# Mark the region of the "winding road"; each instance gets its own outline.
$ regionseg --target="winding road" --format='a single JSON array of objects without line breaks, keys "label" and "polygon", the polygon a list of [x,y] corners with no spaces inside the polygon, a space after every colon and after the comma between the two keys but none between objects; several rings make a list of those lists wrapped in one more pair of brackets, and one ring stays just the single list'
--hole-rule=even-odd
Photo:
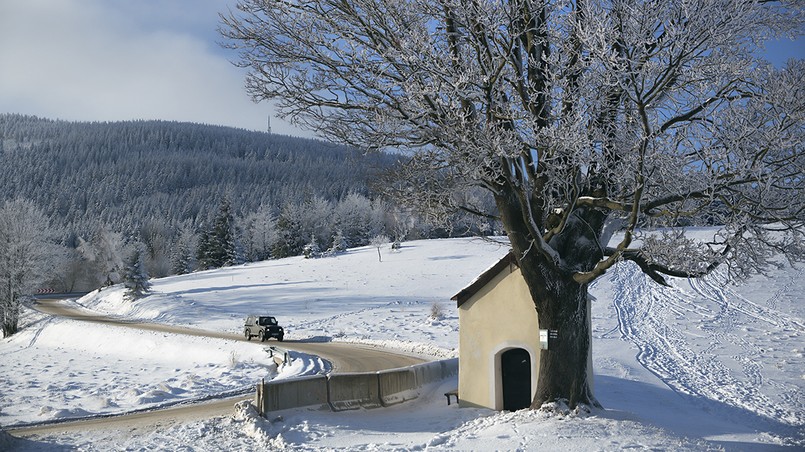
[{"label": "winding road", "polygon": [[[130,430],[149,429],[179,421],[202,419],[230,414],[235,403],[253,398],[250,396],[241,395],[203,402],[184,404],[167,408],[103,417],[98,417],[9,429],[9,433],[17,437],[27,437],[59,432],[90,430],[123,429]],[[308,342],[287,340],[282,343],[282,348],[318,356],[330,362],[334,373],[361,372],[371,372],[402,367],[425,362],[423,359],[386,350],[357,344],[326,342]],[[196,329],[169,325],[131,321],[99,314],[70,306],[55,298],[38,300],[32,308],[44,313],[73,320],[109,324],[120,327],[231,340],[246,341],[241,335]],[[255,344],[261,344],[258,340]]]}]

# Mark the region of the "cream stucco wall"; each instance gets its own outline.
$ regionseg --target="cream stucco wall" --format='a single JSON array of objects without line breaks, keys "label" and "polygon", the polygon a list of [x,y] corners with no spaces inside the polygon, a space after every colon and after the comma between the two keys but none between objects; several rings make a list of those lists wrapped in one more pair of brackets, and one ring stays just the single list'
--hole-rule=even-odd
[{"label": "cream stucco wall", "polygon": [[[485,407],[496,410],[503,410],[500,364],[500,354],[514,348],[526,349],[530,354],[532,370],[531,397],[535,395],[540,358],[540,346],[537,314],[521,272],[517,266],[509,265],[459,307],[459,406]],[[590,352],[588,356],[588,383],[593,390],[592,339],[590,335]],[[588,320],[591,313],[591,304],[588,299]]]},{"label": "cream stucco wall", "polygon": [[500,382],[500,353],[513,348],[521,348],[527,350],[531,356],[532,398],[536,388],[536,377],[538,373],[540,351],[537,315],[529,293],[518,267],[510,265],[497,275],[493,279],[459,307],[459,406],[469,406],[484,407],[499,410],[503,408],[502,388]]}]

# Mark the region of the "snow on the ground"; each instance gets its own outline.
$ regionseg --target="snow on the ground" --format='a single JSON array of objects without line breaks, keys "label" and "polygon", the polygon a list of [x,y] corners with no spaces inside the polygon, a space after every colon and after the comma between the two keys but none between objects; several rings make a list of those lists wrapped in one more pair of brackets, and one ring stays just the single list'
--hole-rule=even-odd
[{"label": "snow on the ground", "polygon": [[[131,431],[92,431],[21,440],[0,437],[0,449],[39,450],[67,446],[81,450],[150,449],[237,450],[260,448],[303,450],[598,450],[772,450],[805,448],[805,322],[802,301],[805,267],[776,269],[736,286],[724,284],[721,272],[700,281],[673,279],[670,289],[654,284],[626,262],[592,285],[595,392],[606,409],[570,414],[560,406],[553,413],[525,411],[506,413],[447,406],[444,392],[457,386],[455,378],[433,386],[420,399],[390,408],[341,412],[289,410],[263,420],[243,405],[224,418],[179,423],[133,436]],[[290,258],[154,281],[154,294],[134,304],[125,302],[116,288],[78,300],[82,306],[112,315],[238,333],[247,313],[275,314],[288,331],[287,338],[360,341],[436,357],[455,356],[458,339],[457,312],[449,298],[505,253],[506,247],[474,239],[407,242],[400,252],[383,251],[381,263],[374,248],[359,248],[337,257],[314,259]],[[115,332],[113,341],[105,328],[121,330],[111,326],[93,326],[26,313],[27,328],[16,337],[0,341],[0,357],[4,371],[0,381],[0,425],[41,417],[42,407],[72,411],[60,415],[130,410],[143,405],[117,388],[119,381],[138,388],[141,396],[153,390],[164,400],[193,381],[199,389],[188,398],[249,384],[257,366],[270,371],[259,348],[243,342],[175,337],[163,333]],[[317,371],[315,360],[288,371],[288,375]],[[138,350],[126,365],[119,365],[119,351]],[[165,355],[143,352],[152,342],[165,349]],[[188,351],[171,359],[171,350]],[[240,357],[233,370],[232,354]],[[75,339],[62,340],[71,331]]]},{"label": "snow on the ground", "polygon": [[[399,251],[383,248],[380,261],[375,247],[352,249],[335,257],[312,259],[297,257],[267,261],[153,281],[153,295],[133,305],[124,300],[120,289],[105,290],[100,296],[88,296],[78,302],[84,306],[100,312],[151,321],[240,334],[246,315],[265,312],[277,317],[286,330],[286,340],[319,338],[410,341],[451,350],[457,346],[457,314],[450,298],[491,264],[508,252],[508,247],[500,242],[475,238],[405,242]],[[429,318],[434,305],[447,317],[441,320]]]},{"label": "snow on the ground", "polygon": [[[472,278],[509,249],[501,244],[482,239],[461,239],[411,242],[398,251],[383,250],[381,263],[375,248],[366,247],[352,250],[337,257],[317,259],[290,258],[155,280],[152,295],[135,303],[126,301],[121,286],[94,292],[70,304],[115,317],[156,322],[240,334],[245,317],[250,314],[274,314],[286,329],[286,339],[358,341],[434,358],[456,356],[457,315],[449,299],[468,278]],[[262,379],[269,380],[277,375],[276,367],[262,348],[250,343],[129,329],[117,326],[50,318],[26,309],[21,333],[0,341],[0,426],[125,412],[249,389]],[[279,379],[328,371],[324,362],[297,354],[291,365],[283,366]]]},{"label": "snow on the ground", "polygon": [[[240,342],[146,331],[101,324],[47,318],[40,314],[28,314],[39,318],[18,334],[4,341],[0,347],[3,373],[0,377],[0,422],[5,425],[102,415],[156,407],[216,395],[248,392],[261,377],[269,379],[278,375],[277,365],[263,349]],[[285,366],[284,372],[292,375],[317,372],[303,365],[311,360],[300,359],[292,366]]]}]

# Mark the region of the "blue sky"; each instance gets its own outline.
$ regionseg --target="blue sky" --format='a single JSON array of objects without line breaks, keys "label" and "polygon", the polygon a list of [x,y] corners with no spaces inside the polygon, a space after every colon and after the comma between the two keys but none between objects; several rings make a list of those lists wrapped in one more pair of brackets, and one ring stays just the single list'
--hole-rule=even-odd
[{"label": "blue sky", "polygon": [[[0,0],[0,112],[11,112],[71,120],[106,121],[137,119],[163,119],[224,125],[264,131],[269,115],[274,133],[310,136],[273,116],[271,106],[265,103],[253,104],[243,89],[244,72],[229,62],[236,55],[218,46],[218,13],[234,6],[235,0]],[[769,59],[779,66],[787,57],[805,58],[805,40],[770,43]]]},{"label": "blue sky", "polygon": [[791,58],[801,59],[805,59],[805,37],[800,37],[795,40],[781,40],[771,41],[767,43],[766,59],[775,64],[775,66],[780,67],[784,65],[785,61]]}]

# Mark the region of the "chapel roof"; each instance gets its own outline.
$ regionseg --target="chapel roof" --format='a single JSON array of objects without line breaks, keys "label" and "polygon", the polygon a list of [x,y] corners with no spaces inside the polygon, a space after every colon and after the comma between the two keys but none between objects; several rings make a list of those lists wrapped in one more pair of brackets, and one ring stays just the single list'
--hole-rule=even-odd
[{"label": "chapel roof", "polygon": [[471,283],[456,294],[450,299],[457,302],[457,307],[459,307],[485,286],[504,269],[509,266],[518,266],[516,259],[514,258],[514,254],[510,251],[498,261],[474,279]]}]

